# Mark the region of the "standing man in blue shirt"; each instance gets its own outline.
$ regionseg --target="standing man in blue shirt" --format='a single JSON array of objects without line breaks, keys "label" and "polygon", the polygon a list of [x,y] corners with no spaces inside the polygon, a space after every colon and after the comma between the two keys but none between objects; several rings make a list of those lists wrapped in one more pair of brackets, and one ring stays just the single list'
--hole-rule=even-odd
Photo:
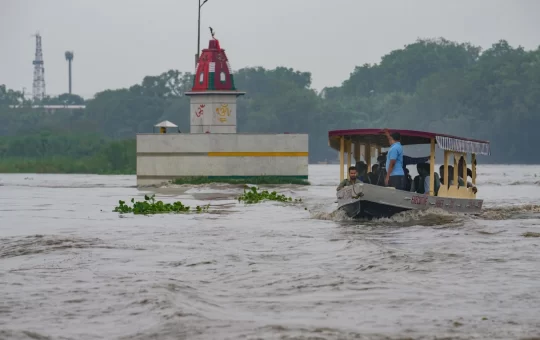
[{"label": "standing man in blue shirt", "polygon": [[401,137],[400,133],[396,132],[390,134],[387,128],[384,131],[390,145],[391,145],[387,155],[386,166],[387,174],[385,180],[385,185],[388,186],[393,187],[399,190],[403,190],[404,186],[405,174],[403,168],[403,150],[402,146],[400,142]]}]

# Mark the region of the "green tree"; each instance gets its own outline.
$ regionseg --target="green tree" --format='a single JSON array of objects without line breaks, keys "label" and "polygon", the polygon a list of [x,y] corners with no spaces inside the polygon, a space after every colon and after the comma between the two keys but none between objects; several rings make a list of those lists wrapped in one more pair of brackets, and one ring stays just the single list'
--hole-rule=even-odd
[{"label": "green tree", "polygon": [[[261,67],[244,68],[235,73],[236,88],[248,93],[238,99],[238,132],[273,133],[309,133],[310,161],[337,158],[336,152],[328,148],[327,136],[328,130],[376,127],[407,128],[453,134],[491,140],[493,153],[490,162],[539,162],[531,142],[540,121],[540,48],[528,51],[521,47],[514,47],[504,40],[498,41],[485,51],[469,43],[459,43],[440,39],[421,39],[382,56],[380,62],[357,66],[341,86],[327,87],[317,94],[311,87],[311,73],[284,67],[269,69]],[[144,77],[140,83],[124,89],[101,91],[88,101],[76,95],[63,94],[37,103],[25,99],[21,93],[0,85],[0,136],[5,136],[0,145],[0,156],[10,158],[21,156],[41,161],[32,165],[40,170],[59,168],[60,157],[80,158],[63,166],[70,171],[122,171],[124,162],[129,169],[134,168],[134,139],[136,134],[151,132],[155,124],[166,119],[177,123],[181,132],[188,132],[190,123],[190,99],[184,94],[192,88],[193,74],[169,70],[158,75]],[[32,104],[86,104],[85,110],[60,109],[53,112],[42,107],[32,108]],[[132,142],[114,144],[114,140],[127,140]]]}]

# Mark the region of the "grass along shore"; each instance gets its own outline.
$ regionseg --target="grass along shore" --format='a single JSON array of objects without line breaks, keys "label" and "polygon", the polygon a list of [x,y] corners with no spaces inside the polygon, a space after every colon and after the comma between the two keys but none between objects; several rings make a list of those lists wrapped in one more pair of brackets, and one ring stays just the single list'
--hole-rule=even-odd
[{"label": "grass along shore", "polygon": [[106,161],[97,157],[86,157],[78,159],[71,157],[60,157],[56,156],[39,159],[33,158],[16,158],[12,157],[5,159],[0,159],[0,173],[8,174],[20,173],[51,174],[86,174],[109,175],[135,175],[136,171],[133,164],[113,165]]}]

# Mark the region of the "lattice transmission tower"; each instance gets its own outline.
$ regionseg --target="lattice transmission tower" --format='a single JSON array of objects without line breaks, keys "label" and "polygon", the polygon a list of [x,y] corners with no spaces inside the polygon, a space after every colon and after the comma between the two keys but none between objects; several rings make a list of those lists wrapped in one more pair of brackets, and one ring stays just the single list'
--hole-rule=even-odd
[{"label": "lattice transmission tower", "polygon": [[33,83],[33,96],[34,100],[41,100],[45,98],[46,92],[44,73],[44,65],[42,49],[42,44],[41,37],[39,33],[35,34],[36,39],[35,58],[33,61],[34,68]]}]

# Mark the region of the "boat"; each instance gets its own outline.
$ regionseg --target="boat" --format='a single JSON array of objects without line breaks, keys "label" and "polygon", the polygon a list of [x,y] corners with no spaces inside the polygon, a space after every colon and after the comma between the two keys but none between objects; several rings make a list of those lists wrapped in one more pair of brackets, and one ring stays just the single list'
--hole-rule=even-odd
[{"label": "boat", "polygon": [[[337,209],[342,210],[351,218],[375,218],[390,217],[401,212],[411,210],[425,210],[431,208],[439,208],[450,212],[476,215],[482,211],[483,200],[476,198],[476,155],[490,155],[490,142],[465,138],[443,134],[411,130],[401,130],[391,129],[390,133],[397,132],[401,133],[401,142],[406,153],[406,146],[415,145],[430,145],[429,165],[430,169],[430,194],[423,194],[401,190],[389,187],[359,182],[351,186],[347,186],[337,192]],[[381,150],[390,146],[384,129],[355,129],[328,131],[329,143],[330,147],[339,151],[340,165],[340,182],[344,179],[346,170],[351,166],[352,156],[356,161],[360,161],[361,148],[369,172],[371,168],[372,155],[377,157],[381,168],[385,167],[385,154]],[[437,193],[434,192],[435,168],[435,150],[436,146],[444,151],[444,168],[442,182],[449,183],[449,173],[448,168],[451,164],[454,169],[458,169],[458,164],[463,167],[464,174],[468,174],[467,161],[467,156],[470,155],[472,187],[458,184],[458,171],[453,171],[453,185],[441,185]],[[347,160],[347,167],[345,170],[345,156]]]}]

